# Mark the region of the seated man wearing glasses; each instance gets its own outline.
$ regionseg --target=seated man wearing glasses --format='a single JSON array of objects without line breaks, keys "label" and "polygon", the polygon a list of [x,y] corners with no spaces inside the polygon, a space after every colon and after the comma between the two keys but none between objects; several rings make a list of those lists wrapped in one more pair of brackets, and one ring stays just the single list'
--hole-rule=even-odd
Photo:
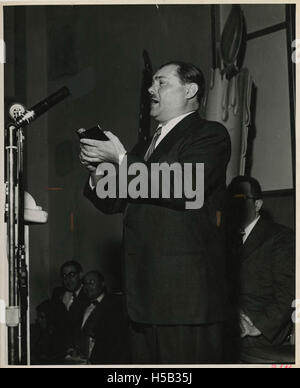
[{"label": "seated man wearing glasses", "polygon": [[[263,204],[262,191],[259,182],[251,177],[240,176],[233,179],[227,190],[230,219],[231,239],[235,231],[239,231],[239,243],[235,245],[235,261],[239,268],[239,277],[238,304],[240,311],[240,317],[242,344],[242,351],[246,348],[257,348],[281,345],[285,342],[291,330],[292,324],[292,303],[295,298],[295,268],[294,233],[288,228],[265,219],[260,213]],[[230,272],[235,264],[229,267]]]},{"label": "seated man wearing glasses", "polygon": [[84,292],[81,278],[82,268],[80,264],[74,261],[70,261],[63,264],[60,270],[62,282],[62,287],[56,288],[54,289],[51,301],[55,344],[56,356],[63,359],[69,348],[74,342],[74,340],[79,336],[84,313],[89,303],[89,299]]}]

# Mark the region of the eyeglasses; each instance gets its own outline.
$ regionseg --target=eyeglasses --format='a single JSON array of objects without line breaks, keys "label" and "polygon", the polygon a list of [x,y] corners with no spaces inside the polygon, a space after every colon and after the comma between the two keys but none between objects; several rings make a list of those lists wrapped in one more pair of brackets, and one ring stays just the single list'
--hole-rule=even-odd
[{"label": "eyeglasses", "polygon": [[71,273],[63,274],[62,273],[62,278],[65,279],[69,278],[72,279],[74,279],[77,275],[78,277],[78,273],[76,272],[69,272]]},{"label": "eyeglasses", "polygon": [[259,198],[255,197],[248,196],[244,194],[237,194],[233,196],[232,199],[236,200],[234,199],[250,200],[250,199],[252,200],[256,200]]}]

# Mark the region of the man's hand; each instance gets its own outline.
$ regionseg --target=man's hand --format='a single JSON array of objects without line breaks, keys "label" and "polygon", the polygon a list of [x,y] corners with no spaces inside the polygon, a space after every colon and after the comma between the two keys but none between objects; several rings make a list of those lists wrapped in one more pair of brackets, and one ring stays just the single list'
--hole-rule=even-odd
[{"label": "man's hand", "polygon": [[240,323],[242,332],[241,334],[241,338],[243,338],[247,336],[253,337],[257,337],[261,335],[262,333],[256,328],[251,320],[247,315],[242,312],[240,314]]},{"label": "man's hand", "polygon": [[101,141],[89,139],[81,139],[80,144],[81,149],[80,156],[81,163],[87,167],[89,171],[94,172],[91,168],[91,163],[97,163],[110,162],[115,164],[119,164],[119,157],[127,152],[124,147],[118,138],[110,132],[106,130],[105,135],[111,140],[107,141]]}]

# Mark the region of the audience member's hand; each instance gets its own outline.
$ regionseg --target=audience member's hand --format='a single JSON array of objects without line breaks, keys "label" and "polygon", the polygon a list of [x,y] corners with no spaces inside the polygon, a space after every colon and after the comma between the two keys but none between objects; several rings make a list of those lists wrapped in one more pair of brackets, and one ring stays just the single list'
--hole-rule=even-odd
[{"label": "audience member's hand", "polygon": [[262,334],[259,329],[256,328],[251,320],[247,315],[242,312],[240,314],[240,322],[242,333],[241,332],[241,337],[244,338],[247,336],[253,337],[257,337],[261,335]]}]

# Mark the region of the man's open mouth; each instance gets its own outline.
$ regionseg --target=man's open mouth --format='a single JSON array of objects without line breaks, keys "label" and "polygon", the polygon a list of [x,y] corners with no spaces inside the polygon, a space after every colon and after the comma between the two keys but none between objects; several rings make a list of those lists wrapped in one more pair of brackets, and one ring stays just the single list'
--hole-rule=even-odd
[{"label": "man's open mouth", "polygon": [[151,98],[151,104],[158,104],[159,102],[159,100],[155,98]]}]

